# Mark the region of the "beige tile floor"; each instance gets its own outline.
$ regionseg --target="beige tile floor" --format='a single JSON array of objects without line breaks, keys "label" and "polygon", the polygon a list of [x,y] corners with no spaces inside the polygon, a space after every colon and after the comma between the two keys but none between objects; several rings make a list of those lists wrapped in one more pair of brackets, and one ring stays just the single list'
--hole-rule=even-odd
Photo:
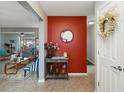
[{"label": "beige tile floor", "polygon": [[34,91],[39,92],[47,92],[45,91],[52,92],[54,91],[59,92],[66,92],[64,91],[69,92],[91,92],[95,90],[95,83],[94,66],[88,66],[88,75],[78,76],[69,76],[69,80],[63,79],[56,80],[50,79],[48,80],[44,83],[38,83],[35,75],[28,79],[23,81],[5,80],[0,80],[0,92],[36,92]]}]

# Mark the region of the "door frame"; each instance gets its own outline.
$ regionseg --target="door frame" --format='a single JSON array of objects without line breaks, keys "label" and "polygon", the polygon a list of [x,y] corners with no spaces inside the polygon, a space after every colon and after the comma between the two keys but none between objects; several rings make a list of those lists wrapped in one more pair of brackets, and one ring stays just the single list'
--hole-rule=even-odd
[{"label": "door frame", "polygon": [[[18,3],[28,11],[29,11],[29,13],[33,14],[36,18],[37,16],[37,18],[39,22],[39,31],[38,29],[39,37],[39,43],[40,41],[39,46],[39,66],[38,77],[38,81],[39,83],[44,82],[45,82],[45,64],[44,66],[45,62],[44,60],[46,53],[44,49],[44,45],[45,39],[44,41],[45,37],[44,39],[45,31],[45,21],[43,17],[39,14],[36,12],[37,11],[33,9],[37,8],[39,7],[32,7],[30,3],[31,2],[25,1],[17,1]],[[33,3],[37,5],[39,3],[35,3],[35,2]]]}]

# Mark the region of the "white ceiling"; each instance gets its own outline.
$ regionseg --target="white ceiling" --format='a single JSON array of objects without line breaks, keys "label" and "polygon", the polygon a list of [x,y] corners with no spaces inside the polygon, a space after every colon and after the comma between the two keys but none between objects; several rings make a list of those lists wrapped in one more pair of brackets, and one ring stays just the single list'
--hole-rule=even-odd
[{"label": "white ceiling", "polygon": [[42,7],[48,16],[88,16],[90,18],[94,17],[94,3],[96,2],[92,1],[40,1],[40,3]]},{"label": "white ceiling", "polygon": [[[38,19],[28,11],[19,4],[18,2],[14,1],[0,1],[0,27],[38,27]],[[48,16],[88,16],[88,19],[93,19],[94,17],[94,1],[40,1],[40,3],[42,7]]]},{"label": "white ceiling", "polygon": [[0,1],[0,27],[38,27],[38,22],[37,18],[33,15],[31,14],[17,2],[15,1]]}]

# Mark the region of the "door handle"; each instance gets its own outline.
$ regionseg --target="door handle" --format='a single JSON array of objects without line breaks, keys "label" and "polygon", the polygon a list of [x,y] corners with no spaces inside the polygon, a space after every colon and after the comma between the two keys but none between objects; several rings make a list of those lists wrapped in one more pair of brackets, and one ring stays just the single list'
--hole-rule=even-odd
[{"label": "door handle", "polygon": [[122,71],[122,67],[120,66],[118,66],[118,70],[121,71]]},{"label": "door handle", "polygon": [[112,68],[117,69],[115,66],[111,66]]},{"label": "door handle", "polygon": [[120,66],[116,67],[114,66],[110,66],[113,68],[119,71],[122,71],[122,67]]}]

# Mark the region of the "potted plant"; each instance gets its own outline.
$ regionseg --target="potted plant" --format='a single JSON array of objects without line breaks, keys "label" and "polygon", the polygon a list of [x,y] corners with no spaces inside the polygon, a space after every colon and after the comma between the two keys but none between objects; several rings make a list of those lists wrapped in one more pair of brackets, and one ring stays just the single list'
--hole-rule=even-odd
[{"label": "potted plant", "polygon": [[54,55],[55,51],[59,50],[58,43],[48,42],[49,43],[45,43],[45,48],[47,51],[47,58],[50,58]]}]

